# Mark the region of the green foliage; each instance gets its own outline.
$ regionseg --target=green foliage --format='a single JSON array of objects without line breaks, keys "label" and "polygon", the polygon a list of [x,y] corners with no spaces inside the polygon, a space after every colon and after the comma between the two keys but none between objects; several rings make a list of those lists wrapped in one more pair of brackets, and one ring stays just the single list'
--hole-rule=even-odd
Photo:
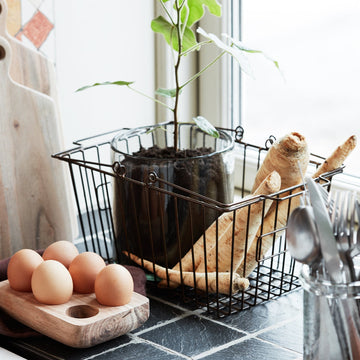
[{"label": "green foliage", "polygon": [[275,60],[270,57],[262,51],[261,50],[253,49],[250,48],[243,44],[241,41],[237,40],[234,39],[227,35],[223,35],[227,38],[231,40],[232,46],[233,46],[237,48],[241,51],[248,53],[255,54],[260,54],[264,56],[265,58],[274,64],[276,68],[280,71],[280,67],[278,61]]},{"label": "green foliage", "polygon": [[[162,34],[169,45],[177,52],[185,52],[192,48],[195,49],[197,43],[195,34],[191,27],[203,17],[205,12],[205,7],[207,7],[210,13],[217,16],[221,16],[221,6],[217,0],[182,0],[182,1],[174,0],[174,9],[177,10],[176,2],[178,1],[178,7],[181,9],[180,14],[180,19],[176,20],[172,18],[170,14],[167,12],[169,18],[167,21],[163,16],[159,16],[151,21],[151,27],[154,32]],[[182,47],[179,49],[178,41],[179,37],[179,33],[178,28],[180,31],[180,36],[182,39]],[[164,3],[168,1],[160,0]]]},{"label": "green foliage", "polygon": [[219,133],[216,129],[208,120],[201,116],[196,116],[198,117],[194,117],[193,119],[199,128],[206,133],[216,138],[219,138]]},{"label": "green foliage", "polygon": [[[164,17],[160,16],[151,22],[151,27],[154,32],[159,33],[163,35],[167,43],[172,46],[175,51],[179,51],[178,40],[178,32],[176,26],[167,21]],[[183,35],[182,46],[182,51],[186,51],[195,46],[197,43],[194,32],[190,28],[186,27]]]},{"label": "green foliage", "polygon": [[176,89],[166,89],[161,88],[157,89],[155,93],[158,95],[159,95],[167,97],[174,98],[176,95]]},{"label": "green foliage", "polygon": [[[272,59],[260,50],[248,48],[241,42],[223,34],[224,40],[219,39],[216,35],[206,32],[200,28],[196,29],[197,33],[206,39],[205,41],[197,42],[194,30],[195,25],[203,18],[206,11],[215,16],[221,17],[221,4],[216,0],[158,0],[164,12],[164,16],[159,16],[152,20],[151,25],[151,29],[156,33],[162,35],[168,45],[173,53],[175,88],[171,89],[166,89],[160,88],[156,90],[155,95],[172,99],[173,105],[160,101],[158,98],[151,97],[132,87],[133,82],[121,81],[97,83],[80,88],[77,91],[85,90],[91,87],[102,85],[115,85],[126,86],[130,89],[144,96],[169,109],[173,112],[174,129],[174,147],[177,148],[177,137],[179,101],[183,88],[197,79],[223,56],[227,54],[231,56],[236,60],[243,72],[253,77],[253,72],[246,54],[261,54],[267,59],[273,62],[277,69],[280,69],[278,62]],[[181,83],[179,73],[181,61],[183,57],[192,52],[210,44],[217,46],[220,50],[219,54],[207,65],[189,78],[186,82]],[[205,132],[215,137],[220,136],[217,131],[203,116],[198,116],[193,119],[199,128]]]},{"label": "green foliage", "polygon": [[[187,21],[186,25],[190,27],[200,20],[204,16],[205,10],[204,8],[207,7],[210,13],[216,16],[221,17],[221,6],[217,0],[187,0],[188,12]],[[183,8],[181,15],[181,21],[184,23],[186,20],[186,7]]]},{"label": "green foliage", "polygon": [[243,71],[252,77],[253,77],[253,73],[250,65],[248,60],[241,49],[232,46],[232,44],[227,44],[221,40],[215,35],[206,33],[202,28],[197,28],[197,32],[212,42],[220,49],[232,56],[238,63]]},{"label": "green foliage", "polygon": [[108,81],[107,82],[97,83],[93,83],[95,84],[85,86],[80,88],[76,90],[77,92],[85,90],[89,88],[97,86],[110,85],[128,86],[134,83],[135,82],[121,81],[116,81],[112,82]]}]

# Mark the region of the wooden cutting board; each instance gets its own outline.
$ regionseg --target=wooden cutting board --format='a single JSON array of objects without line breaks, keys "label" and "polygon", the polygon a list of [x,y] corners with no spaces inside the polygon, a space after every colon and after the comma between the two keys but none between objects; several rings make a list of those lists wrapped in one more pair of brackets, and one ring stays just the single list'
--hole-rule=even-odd
[{"label": "wooden cutting board", "polygon": [[28,47],[18,40],[10,35],[7,31],[7,25],[6,27],[8,11],[6,0],[0,0],[0,36],[5,38],[9,43],[12,50],[12,60],[10,68],[10,75],[13,80],[18,83],[52,97],[57,104],[57,94],[56,75],[54,65],[50,60],[37,51]]},{"label": "wooden cutting board", "polygon": [[[0,0],[0,36],[5,38],[9,43],[11,48],[12,56],[9,73],[11,77],[15,82],[35,90],[51,97],[54,101],[56,109],[56,118],[47,120],[57,129],[57,136],[63,144],[63,137],[58,101],[58,94],[55,67],[52,61],[41,54],[40,52],[30,48],[9,34],[7,30],[7,22],[8,10],[6,0]],[[63,149],[62,148],[55,151],[57,152]]]},{"label": "wooden cutting board", "polygon": [[[7,24],[8,10],[6,0],[0,0],[0,37],[4,37],[9,43],[11,50],[11,61],[9,71],[10,78],[19,84],[49,96],[54,100],[55,114],[52,118],[45,118],[46,123],[44,128],[50,130],[50,133],[44,135],[49,136],[52,140],[51,144],[52,146],[51,153],[53,154],[63,150],[64,146],[63,131],[58,100],[58,92],[55,68],[53,62],[41,54],[40,52],[30,48],[12,36],[7,31]],[[71,222],[72,233],[67,235],[70,241],[77,232],[75,211],[75,207],[72,202],[72,192],[68,170],[64,164],[61,164],[64,173],[63,178],[64,187],[66,188],[67,199],[64,199],[64,203],[68,208],[69,218]],[[14,247],[10,250],[1,252],[0,246],[0,255],[9,256],[20,247]]]},{"label": "wooden cutting board", "polygon": [[5,39],[0,37],[0,186],[0,258],[10,256],[16,251],[22,248],[43,248],[57,240],[72,240],[72,222],[69,201],[69,196],[65,180],[65,169],[62,164],[50,156],[60,148],[58,130],[53,122],[57,115],[54,100],[46,95],[25,87],[14,82],[9,75],[9,70],[11,62],[11,49],[9,44]]},{"label": "wooden cutting board", "polygon": [[74,294],[68,303],[60,305],[45,305],[40,303],[36,300],[31,292],[27,293],[19,292],[11,289],[7,280],[0,282],[0,307],[10,315],[22,323],[45,335],[71,347],[82,348],[90,347],[117,337],[133,330],[145,323],[149,316],[149,300],[144,296],[134,292],[131,300],[129,304],[122,306],[113,307],[103,306],[98,303],[94,294]]}]

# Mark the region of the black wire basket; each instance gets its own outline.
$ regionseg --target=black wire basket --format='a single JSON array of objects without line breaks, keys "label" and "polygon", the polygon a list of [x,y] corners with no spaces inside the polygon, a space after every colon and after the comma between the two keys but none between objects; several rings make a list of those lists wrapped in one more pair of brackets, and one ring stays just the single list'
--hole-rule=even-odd
[{"label": "black wire basket", "polygon": [[[135,264],[123,253],[131,250],[126,240],[120,243],[116,240],[119,230],[115,230],[114,208],[114,187],[117,182],[141,188],[145,197],[166,196],[174,203],[174,211],[179,216],[177,207],[180,201],[188,203],[190,209],[198,209],[193,213],[205,219],[208,213],[216,214],[215,219],[224,214],[230,214],[235,218],[237,210],[247,208],[249,213],[254,204],[271,200],[276,212],[282,201],[286,202],[287,216],[289,216],[294,199],[303,195],[303,185],[282,190],[269,196],[255,196],[245,197],[249,191],[249,185],[253,182],[256,172],[275,138],[271,136],[267,139],[264,146],[253,145],[243,141],[243,129],[239,126],[236,130],[224,129],[234,138],[237,166],[241,171],[240,184],[236,190],[239,200],[228,204],[222,203],[167,182],[158,176],[155,172],[151,172],[145,181],[140,181],[127,176],[126,167],[112,159],[111,152],[111,143],[118,130],[73,142],[77,147],[54,155],[52,157],[67,162],[74,191],[74,200],[78,211],[79,245],[84,251],[93,251],[102,256],[107,263],[117,262]],[[252,258],[248,257],[250,246],[246,240],[243,245],[244,258],[239,274],[249,282],[249,286],[245,289],[236,292],[231,290],[225,294],[220,292],[218,286],[219,277],[216,273],[216,290],[211,292],[207,285],[207,274],[205,269],[206,288],[198,289],[195,281],[193,286],[185,285],[182,279],[177,286],[172,286],[169,277],[162,281],[154,274],[155,266],[159,261],[156,249],[149,238],[149,246],[154,250],[144,258],[141,253],[137,255],[141,259],[140,267],[145,259],[152,263],[152,271],[145,270],[147,274],[149,293],[192,308],[205,308],[209,313],[219,317],[233,314],[299,288],[298,269],[299,265],[291,258],[286,245],[286,226],[276,227],[276,213],[273,229],[265,233],[260,225],[260,234],[252,245],[254,249]],[[342,172],[342,167],[332,172],[321,175],[321,183],[329,189],[333,176]],[[324,161],[323,157],[310,154],[309,172],[314,171]],[[206,250],[206,239],[205,232],[208,226],[204,220],[200,233]],[[153,224],[150,216],[145,216],[144,221],[150,229],[160,224]],[[162,265],[168,274],[171,268],[165,258]],[[135,211],[135,216],[140,216],[136,211],[136,207],[129,204],[129,208],[121,211]],[[216,246],[221,235],[218,230],[218,220],[216,220]],[[181,249],[181,238],[177,236],[178,245]],[[150,209],[142,209],[142,214],[146,213]],[[195,244],[197,236],[190,240]],[[208,256],[204,249],[204,257]],[[262,224],[265,216],[263,213]]]}]

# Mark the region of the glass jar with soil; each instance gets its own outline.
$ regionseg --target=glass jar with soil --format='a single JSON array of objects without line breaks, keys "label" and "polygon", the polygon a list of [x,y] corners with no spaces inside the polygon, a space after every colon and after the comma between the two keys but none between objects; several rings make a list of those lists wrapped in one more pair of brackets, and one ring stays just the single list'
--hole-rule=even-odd
[{"label": "glass jar with soil", "polygon": [[181,259],[207,228],[220,214],[219,210],[206,206],[207,198],[220,204],[228,204],[233,201],[234,189],[233,179],[234,167],[234,159],[233,155],[234,141],[227,131],[219,130],[219,139],[205,133],[192,123],[183,123],[179,125],[178,151],[175,151],[173,144],[173,122],[119,131],[111,143],[112,158],[117,174],[114,183],[113,215],[115,234],[115,250],[120,261],[121,252],[125,250],[163,266],[172,267]]}]

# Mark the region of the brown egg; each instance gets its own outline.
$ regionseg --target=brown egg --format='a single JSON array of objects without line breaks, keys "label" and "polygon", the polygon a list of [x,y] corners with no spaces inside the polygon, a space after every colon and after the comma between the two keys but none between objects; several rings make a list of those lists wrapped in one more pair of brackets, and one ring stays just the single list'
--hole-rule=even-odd
[{"label": "brown egg", "polygon": [[73,290],[73,284],[71,276],[69,272],[65,266],[56,260],[45,260],[34,270],[31,282],[33,295],[41,303],[50,305],[63,304],[70,300]]},{"label": "brown egg", "polygon": [[124,266],[117,264],[110,264],[101,270],[97,276],[95,282],[95,292],[96,298],[99,303],[103,305],[110,306],[120,306],[128,304],[130,302],[133,292],[134,288],[134,284],[132,276],[128,270]]},{"label": "brown egg", "polygon": [[64,240],[60,240],[53,243],[48,246],[45,250],[43,254],[43,260],[56,260],[60,262],[68,269],[73,259],[80,253],[76,247],[72,242]]},{"label": "brown egg", "polygon": [[43,261],[42,257],[35,251],[30,249],[21,249],[14,254],[11,258],[8,265],[7,271],[7,275],[9,283],[11,288],[18,291],[31,292],[31,279],[33,272]]},{"label": "brown egg", "polygon": [[74,286],[74,291],[81,293],[90,293],[94,292],[94,287],[95,279],[97,275],[106,265],[104,261],[101,256],[93,252],[83,252],[75,257],[69,267],[69,271],[72,277]]}]

